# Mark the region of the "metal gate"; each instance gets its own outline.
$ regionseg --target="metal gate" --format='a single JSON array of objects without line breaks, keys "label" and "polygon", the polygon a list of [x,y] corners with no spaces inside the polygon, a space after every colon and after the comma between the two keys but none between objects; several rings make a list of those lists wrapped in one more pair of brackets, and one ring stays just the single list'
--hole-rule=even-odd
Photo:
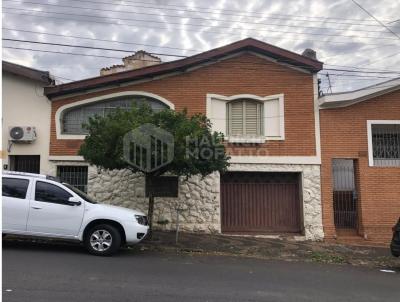
[{"label": "metal gate", "polygon": [[301,233],[301,216],[299,192],[299,173],[273,173],[231,172],[224,174],[221,178],[221,208],[222,232],[229,233]]},{"label": "metal gate", "polygon": [[333,183],[333,198],[334,220],[336,228],[352,229],[356,229],[358,225],[358,209],[357,194],[355,180],[354,160],[350,159],[333,159],[332,163]]}]

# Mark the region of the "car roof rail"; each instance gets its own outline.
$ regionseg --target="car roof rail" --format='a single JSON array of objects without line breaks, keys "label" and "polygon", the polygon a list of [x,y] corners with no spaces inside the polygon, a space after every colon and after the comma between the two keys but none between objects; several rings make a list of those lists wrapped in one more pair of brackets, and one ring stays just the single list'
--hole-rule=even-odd
[{"label": "car roof rail", "polygon": [[33,173],[24,172],[14,171],[2,171],[2,174],[11,175],[26,176],[31,177],[42,178],[46,178],[46,175]]},{"label": "car roof rail", "polygon": [[60,179],[57,177],[52,176],[48,175],[32,173],[15,171],[9,171],[3,170],[2,173],[4,175],[10,175],[23,176],[37,178],[46,179],[58,182],[60,182]]}]

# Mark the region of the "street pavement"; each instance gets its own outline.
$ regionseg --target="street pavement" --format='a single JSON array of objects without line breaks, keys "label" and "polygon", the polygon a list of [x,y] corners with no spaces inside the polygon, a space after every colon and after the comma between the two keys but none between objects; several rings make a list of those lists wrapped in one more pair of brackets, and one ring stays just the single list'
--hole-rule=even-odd
[{"label": "street pavement", "polygon": [[286,301],[316,301],[320,302],[339,301],[365,302],[372,301],[400,301],[400,263],[394,273],[386,273],[376,269],[346,265],[336,265],[296,262],[259,260],[247,258],[219,256],[195,255],[179,255],[137,250],[125,250],[113,257],[97,257],[86,254],[80,246],[70,245],[48,245],[37,243],[5,240],[3,244],[3,301],[27,302],[100,301],[145,301],[149,302],[178,301]]}]

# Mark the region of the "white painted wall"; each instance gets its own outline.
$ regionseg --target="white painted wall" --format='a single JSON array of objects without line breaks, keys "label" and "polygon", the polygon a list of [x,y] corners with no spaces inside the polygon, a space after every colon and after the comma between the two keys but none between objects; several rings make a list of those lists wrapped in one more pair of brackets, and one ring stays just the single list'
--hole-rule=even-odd
[{"label": "white painted wall", "polygon": [[[14,75],[3,71],[2,84],[2,136],[3,164],[9,164],[9,155],[40,155],[40,172],[47,175],[50,169],[49,164],[50,121],[51,107],[50,101],[43,95],[43,84],[23,77]],[[32,144],[18,144],[14,143],[11,148],[10,152],[7,151],[9,134],[9,127],[14,126],[36,126],[37,138]]]}]

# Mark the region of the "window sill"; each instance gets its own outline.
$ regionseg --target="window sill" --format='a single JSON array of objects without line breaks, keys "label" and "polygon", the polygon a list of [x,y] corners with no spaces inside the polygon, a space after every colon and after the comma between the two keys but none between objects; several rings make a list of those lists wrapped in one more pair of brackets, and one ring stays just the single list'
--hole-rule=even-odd
[{"label": "window sill", "polygon": [[227,137],[228,142],[231,143],[251,143],[260,144],[265,143],[266,139],[265,137]]}]

